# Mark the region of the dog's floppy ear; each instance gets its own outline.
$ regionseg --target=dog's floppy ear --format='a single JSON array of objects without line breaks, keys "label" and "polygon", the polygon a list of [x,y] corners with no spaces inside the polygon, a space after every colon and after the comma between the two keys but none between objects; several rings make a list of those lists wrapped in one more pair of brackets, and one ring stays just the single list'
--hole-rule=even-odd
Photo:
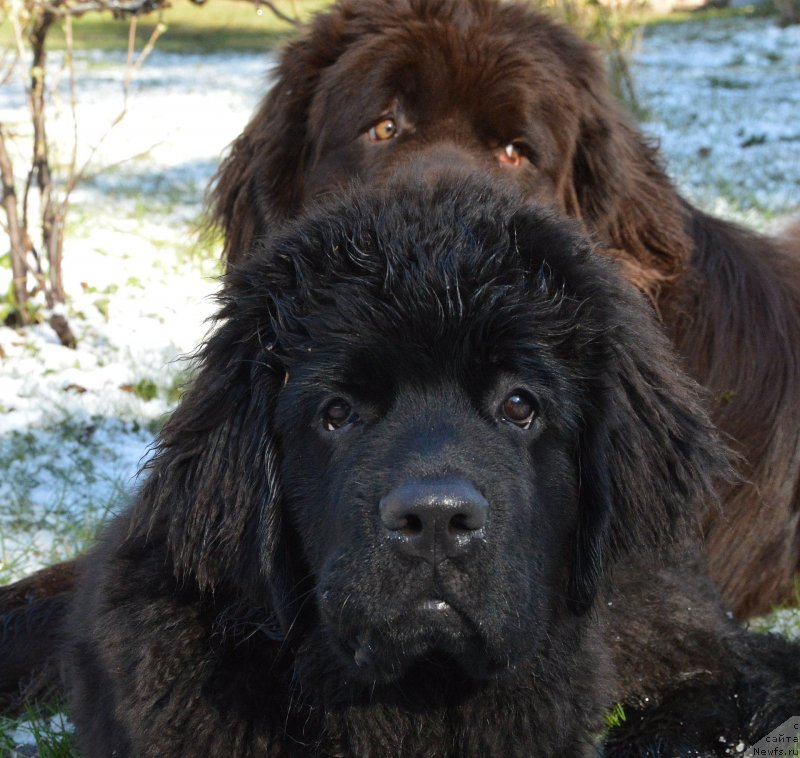
[{"label": "dog's floppy ear", "polygon": [[277,70],[275,83],[240,136],[235,140],[212,180],[207,200],[207,213],[210,225],[219,227],[224,236],[223,259],[230,263],[250,253],[256,240],[268,230],[270,218],[284,218],[294,211],[301,195],[307,154],[307,113],[318,75],[302,55],[293,55],[301,42],[288,47]]},{"label": "dog's floppy ear", "polygon": [[544,287],[558,304],[568,337],[556,347],[582,387],[576,450],[580,484],[580,502],[575,555],[569,591],[572,610],[582,612],[590,607],[607,564],[633,550],[656,550],[696,525],[704,509],[716,501],[715,481],[730,477],[729,454],[719,441],[700,399],[700,389],[681,369],[645,298],[620,277],[613,263],[593,252],[575,229],[530,209],[519,213],[511,220],[512,238],[536,280],[535,287]]},{"label": "dog's floppy ear", "polygon": [[[133,512],[130,536],[139,540],[164,539],[177,580],[196,582],[200,589],[214,592],[231,586],[260,605],[281,613],[287,602],[289,560],[284,542],[278,460],[272,424],[275,401],[286,376],[281,360],[276,354],[271,312],[274,307],[274,293],[284,288],[291,291],[291,284],[275,276],[274,290],[258,277],[248,280],[247,271],[234,271],[219,296],[222,306],[216,317],[218,325],[199,352],[199,367],[183,399],[160,433],[155,456],[147,465],[149,472]],[[250,264],[245,269],[259,270]]]},{"label": "dog's floppy ear", "polygon": [[579,323],[596,318],[598,330],[591,339],[596,342],[578,347],[590,357],[590,383],[584,388],[585,399],[579,445],[580,487],[580,512],[575,563],[570,590],[574,610],[580,611],[590,606],[606,561],[635,550],[656,551],[688,529],[695,529],[704,510],[716,502],[715,484],[722,478],[730,478],[729,458],[699,398],[700,388],[681,371],[669,345],[643,299],[615,277],[595,271],[596,282],[578,295],[587,308]]},{"label": "dog's floppy ear", "polygon": [[657,151],[635,127],[613,98],[601,69],[597,66],[583,71],[576,95],[579,102],[580,124],[563,187],[561,201],[567,213],[581,220],[586,230],[606,245],[608,254],[618,260],[627,279],[654,300],[663,289],[673,284],[688,266],[691,247],[685,211],[678,196],[662,168]]},{"label": "dog's floppy ear", "polygon": [[302,36],[286,46],[273,73],[274,83],[240,136],[235,140],[212,180],[206,201],[209,226],[220,228],[224,236],[223,259],[231,263],[250,253],[256,240],[281,221],[292,216],[298,209],[303,195],[305,174],[313,157],[313,136],[309,134],[309,110],[320,80],[326,70],[337,61],[352,38],[343,9],[333,8],[329,14],[322,14]]}]

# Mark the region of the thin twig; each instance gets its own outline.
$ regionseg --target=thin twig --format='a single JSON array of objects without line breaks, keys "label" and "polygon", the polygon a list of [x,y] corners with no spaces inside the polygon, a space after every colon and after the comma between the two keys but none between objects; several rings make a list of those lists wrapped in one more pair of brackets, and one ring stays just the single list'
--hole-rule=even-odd
[{"label": "thin twig", "polygon": [[271,0],[243,0],[252,4],[253,4],[258,8],[263,6],[269,9],[270,11],[276,18],[294,26],[299,26],[301,22],[297,14],[297,10],[294,1],[292,4],[294,16],[290,16],[281,11]]},{"label": "thin twig", "polygon": [[28,312],[25,306],[27,301],[27,276],[28,270],[26,258],[28,248],[26,231],[20,226],[14,180],[13,167],[6,148],[5,136],[2,124],[0,124],[0,177],[2,181],[2,204],[5,211],[7,222],[7,231],[11,248],[11,255],[14,297],[17,311],[22,322],[27,322]]},{"label": "thin twig", "polygon": [[16,49],[11,55],[5,56],[2,65],[4,69],[3,73],[0,76],[0,87],[8,83],[11,79],[15,71],[20,60],[20,54]]},{"label": "thin twig", "polygon": [[158,39],[166,28],[164,24],[157,24],[136,60],[131,63],[133,56],[135,41],[135,17],[130,24],[133,31],[129,34],[128,63],[123,83],[123,104],[120,111],[111,122],[106,130],[91,148],[88,156],[77,173],[73,175],[67,186],[67,192],[71,193],[77,183],[84,180],[95,155],[116,126],[124,119],[127,113],[130,88],[130,84],[135,74],[153,50]]},{"label": "thin twig", "polygon": [[72,148],[63,197],[61,203],[61,217],[66,218],[71,193],[75,186],[78,148],[79,141],[77,111],[77,98],[74,65],[74,47],[72,17],[65,17],[64,28],[66,47],[65,60],[68,72],[70,113],[72,124]]}]

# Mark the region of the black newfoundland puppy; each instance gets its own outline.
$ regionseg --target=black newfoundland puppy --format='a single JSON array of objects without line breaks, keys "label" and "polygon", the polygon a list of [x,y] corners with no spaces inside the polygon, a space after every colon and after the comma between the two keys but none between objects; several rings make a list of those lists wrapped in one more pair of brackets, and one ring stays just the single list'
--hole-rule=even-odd
[{"label": "black newfoundland puppy", "polygon": [[[114,522],[84,563],[70,628],[68,677],[79,742],[86,756],[590,756],[606,741],[606,755],[705,755],[759,738],[799,709],[800,673],[796,650],[781,639],[747,634],[727,619],[696,558],[692,515],[713,498],[713,479],[727,474],[726,455],[639,295],[618,279],[610,263],[593,254],[572,226],[476,180],[447,180],[430,186],[399,184],[316,211],[290,226],[226,278],[216,330],[203,348],[195,381],[163,431],[138,500]],[[623,699],[626,720],[608,733],[604,714]]]},{"label": "black newfoundland puppy", "polygon": [[249,253],[254,241],[273,225],[355,180],[369,193],[412,162],[422,171],[446,164],[484,170],[517,186],[526,196],[579,220],[585,232],[603,244],[599,251],[616,259],[624,276],[649,295],[685,368],[707,391],[711,416],[739,455],[740,480],[722,490],[721,505],[704,516],[705,555],[725,600],[741,619],[761,614],[792,599],[800,565],[800,242],[768,238],[704,214],[681,197],[668,179],[658,152],[613,98],[596,52],[571,31],[536,11],[534,3],[487,0],[338,0],[285,49],[272,77],[274,83],[220,167],[211,196],[214,218],[224,232],[225,254],[230,262]]}]

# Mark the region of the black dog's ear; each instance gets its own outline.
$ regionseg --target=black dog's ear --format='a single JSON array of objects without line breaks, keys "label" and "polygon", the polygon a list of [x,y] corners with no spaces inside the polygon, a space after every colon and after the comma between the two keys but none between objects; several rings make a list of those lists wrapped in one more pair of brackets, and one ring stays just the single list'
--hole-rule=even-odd
[{"label": "black dog's ear", "polygon": [[198,369],[183,399],[159,435],[155,455],[147,465],[149,472],[133,511],[130,537],[139,541],[163,540],[177,580],[195,582],[201,590],[213,592],[232,588],[260,606],[279,612],[286,605],[287,589],[294,584],[287,576],[289,560],[284,542],[278,460],[272,422],[275,403],[286,376],[282,361],[276,354],[270,311],[274,304],[270,292],[257,280],[245,287],[246,276],[235,272],[236,284],[230,281],[219,297],[223,305],[216,318],[219,325],[200,350]]},{"label": "black dog's ear", "polygon": [[591,604],[606,561],[623,558],[626,552],[640,550],[655,552],[688,530],[696,529],[703,512],[717,501],[716,484],[731,477],[729,452],[721,443],[700,398],[701,389],[683,373],[644,298],[610,272],[609,265],[595,266],[595,282],[577,293],[585,308],[579,324],[595,320],[596,333],[578,349],[590,358],[590,383],[586,386],[579,446],[580,508],[576,555],[570,590],[574,611],[584,611]]},{"label": "black dog's ear", "polygon": [[688,529],[695,528],[704,509],[716,502],[715,482],[731,478],[729,453],[720,442],[701,400],[701,389],[683,373],[646,299],[622,278],[612,262],[592,250],[574,226],[534,209],[525,209],[510,219],[510,233],[526,269],[532,273],[533,296],[550,297],[564,322],[561,332],[568,336],[555,347],[581,386],[580,416],[576,454],[580,481],[580,496],[575,555],[569,590],[570,604],[575,613],[589,609],[607,564],[634,550],[656,551]]}]

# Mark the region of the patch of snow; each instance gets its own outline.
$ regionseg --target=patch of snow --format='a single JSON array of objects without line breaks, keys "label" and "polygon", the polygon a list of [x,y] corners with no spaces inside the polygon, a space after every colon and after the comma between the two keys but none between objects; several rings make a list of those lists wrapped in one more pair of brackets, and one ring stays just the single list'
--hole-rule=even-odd
[{"label": "patch of snow", "polygon": [[645,36],[632,66],[641,106],[647,111],[642,126],[660,144],[669,172],[682,192],[695,204],[714,214],[740,221],[760,229],[775,230],[783,224],[787,216],[800,210],[800,27],[777,28],[773,18],[665,25],[653,28]]},{"label": "patch of snow", "polygon": [[[87,179],[74,193],[64,256],[65,289],[69,294],[68,317],[79,341],[76,351],[63,348],[47,324],[16,330],[0,326],[0,565],[6,578],[17,577],[80,548],[102,518],[125,503],[160,422],[173,406],[188,368],[181,356],[192,353],[207,331],[218,270],[216,262],[192,256],[204,191],[225,147],[237,136],[265,87],[266,56],[246,55],[177,56],[155,52],[131,83],[125,118],[109,132],[109,128],[123,107],[124,56],[93,53],[76,54],[78,118],[81,136],[79,166],[98,144]],[[15,83],[0,88],[0,122],[13,127],[12,154],[20,171],[29,152],[31,135],[22,85]],[[61,98],[58,117],[50,125],[56,160],[70,154],[72,128],[68,106]],[[8,290],[10,270],[1,268],[0,291]]]}]

